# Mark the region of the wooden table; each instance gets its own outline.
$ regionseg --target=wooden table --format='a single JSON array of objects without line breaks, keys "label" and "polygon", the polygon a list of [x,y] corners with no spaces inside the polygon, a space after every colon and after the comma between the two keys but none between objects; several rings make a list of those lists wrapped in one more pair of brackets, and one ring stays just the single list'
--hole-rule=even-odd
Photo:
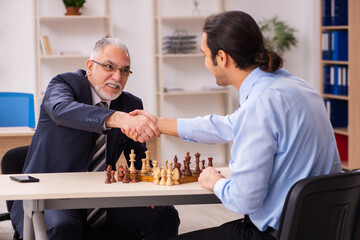
[{"label": "wooden table", "polygon": [[[0,161],[5,153],[9,150],[13,148],[21,146],[30,145],[32,137],[35,131],[31,128],[27,127],[0,127]],[[1,174],[1,169],[0,172]]]},{"label": "wooden table", "polygon": [[[32,174],[30,175],[40,179],[39,183],[20,183],[10,180],[9,175],[0,175],[0,182],[1,189],[0,194],[0,200],[24,200],[24,240],[33,239],[34,233],[37,240],[47,239],[46,231],[43,212],[46,209],[73,209],[103,207],[101,208],[122,207],[149,206],[171,205],[200,204],[220,203],[220,201],[211,191],[201,188],[198,182],[189,183],[171,186],[156,185],[150,182],[130,183],[126,184],[119,182],[105,185],[104,181],[106,176],[104,172],[84,172],[82,173],[64,173]],[[229,176],[230,172],[229,168],[217,168],[225,176]]]}]

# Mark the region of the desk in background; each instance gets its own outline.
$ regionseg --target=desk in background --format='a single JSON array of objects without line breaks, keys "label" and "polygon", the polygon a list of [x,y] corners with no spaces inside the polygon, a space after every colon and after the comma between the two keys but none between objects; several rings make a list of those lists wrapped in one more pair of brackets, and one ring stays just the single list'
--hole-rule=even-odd
[{"label": "desk in background", "polygon": [[9,150],[13,148],[21,146],[30,145],[32,137],[35,131],[31,128],[27,127],[0,127],[0,161],[5,153]]},{"label": "desk in background", "polygon": [[[200,187],[199,182],[194,182],[171,186],[163,186],[148,182],[130,183],[126,184],[117,182],[118,183],[106,184],[104,183],[106,176],[105,172],[83,172],[79,173],[64,173],[30,174],[40,179],[39,183],[20,183],[10,180],[9,175],[0,175],[0,200],[24,200],[24,209],[25,213],[24,222],[24,240],[33,239],[34,231],[37,240],[47,239],[43,213],[44,209],[59,209],[107,207],[124,207],[147,206],[172,205],[201,204],[220,203],[220,201],[212,192]],[[230,168],[217,168],[227,178],[230,174]]]}]

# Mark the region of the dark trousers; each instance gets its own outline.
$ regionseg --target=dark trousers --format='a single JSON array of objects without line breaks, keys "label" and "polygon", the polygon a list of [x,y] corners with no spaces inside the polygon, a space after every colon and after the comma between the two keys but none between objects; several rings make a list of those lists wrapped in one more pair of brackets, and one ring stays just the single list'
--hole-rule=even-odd
[{"label": "dark trousers", "polygon": [[225,240],[274,240],[275,238],[268,233],[259,231],[257,227],[251,222],[249,218],[245,218],[226,223],[218,227],[210,228],[196,231],[187,233],[175,237],[169,238],[172,240],[220,240],[218,239]]},{"label": "dark trousers", "polygon": [[[96,232],[91,233],[91,229],[88,229],[86,225],[86,210],[80,210],[76,209],[72,210],[45,210],[45,222],[48,235],[48,239],[56,240],[85,239],[140,239],[153,240],[166,239],[172,236],[176,236],[178,232],[178,228],[180,223],[177,210],[172,206],[165,206],[163,207],[156,207],[153,209],[149,207],[119,208],[115,208],[107,209],[107,222],[99,230],[105,234],[97,237],[95,236]],[[110,232],[117,233],[112,237],[108,237]],[[90,234],[85,233],[90,230]]]}]

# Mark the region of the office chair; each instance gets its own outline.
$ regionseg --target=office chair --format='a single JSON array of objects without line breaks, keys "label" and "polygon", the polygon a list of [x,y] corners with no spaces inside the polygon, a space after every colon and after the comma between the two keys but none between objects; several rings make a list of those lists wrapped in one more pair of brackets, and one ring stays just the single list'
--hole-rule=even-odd
[{"label": "office chair", "polygon": [[[22,147],[17,147],[9,150],[6,152],[2,158],[1,163],[1,168],[2,174],[17,174],[22,173],[23,166],[26,158],[27,153],[29,146],[20,146]],[[10,220],[10,213],[13,203],[13,201],[6,201],[6,202],[8,213],[4,213],[0,214],[0,219],[1,221],[6,220]],[[20,239],[20,236],[18,232],[14,229],[15,230],[14,235],[14,239]]]},{"label": "office chair", "polygon": [[281,218],[277,240],[345,240],[360,239],[359,231],[360,223],[360,171],[351,171],[347,172],[318,176],[301,180],[295,184],[290,190],[287,196]]},{"label": "office chair", "polygon": [[0,127],[13,127],[22,126],[26,127],[35,128],[34,99],[33,94],[24,93],[8,92],[0,92]]}]

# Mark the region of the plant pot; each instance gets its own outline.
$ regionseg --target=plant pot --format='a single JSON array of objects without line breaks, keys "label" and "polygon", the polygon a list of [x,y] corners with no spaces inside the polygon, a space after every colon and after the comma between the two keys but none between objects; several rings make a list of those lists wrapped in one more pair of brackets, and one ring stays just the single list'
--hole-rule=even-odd
[{"label": "plant pot", "polygon": [[81,15],[80,11],[79,13],[80,8],[78,7],[66,7],[67,13],[66,11],[65,15]]}]

